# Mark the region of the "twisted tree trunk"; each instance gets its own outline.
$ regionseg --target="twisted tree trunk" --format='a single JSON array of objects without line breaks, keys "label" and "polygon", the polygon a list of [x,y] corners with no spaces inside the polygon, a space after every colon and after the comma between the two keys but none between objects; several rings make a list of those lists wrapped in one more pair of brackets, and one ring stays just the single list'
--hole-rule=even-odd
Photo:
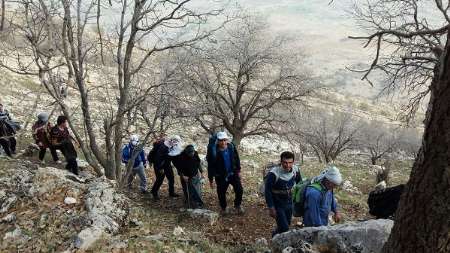
[{"label": "twisted tree trunk", "polygon": [[424,134],[421,148],[412,169],[411,176],[401,200],[396,215],[396,220],[388,241],[385,245],[383,251],[385,253],[416,252],[439,253],[450,252],[450,43],[448,34],[447,41],[440,65],[435,68],[435,76],[430,87],[431,95],[428,108]]}]

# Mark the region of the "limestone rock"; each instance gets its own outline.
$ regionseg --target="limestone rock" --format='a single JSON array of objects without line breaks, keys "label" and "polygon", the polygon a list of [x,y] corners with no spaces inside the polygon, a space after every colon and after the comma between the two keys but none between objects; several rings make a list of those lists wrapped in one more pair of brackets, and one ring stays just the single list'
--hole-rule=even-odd
[{"label": "limestone rock", "polygon": [[22,229],[21,231],[20,227],[16,227],[12,232],[7,232],[3,238],[3,240],[5,243],[16,244],[16,245],[26,243],[29,239],[29,237],[27,235],[23,234]]},{"label": "limestone rock", "polygon": [[76,236],[74,244],[75,247],[81,250],[85,250],[92,246],[97,240],[101,239],[105,232],[101,229],[93,227],[90,227],[83,230]]},{"label": "limestone rock", "polygon": [[351,181],[347,180],[345,180],[342,185],[342,189],[347,192],[354,194],[358,194],[358,195],[362,194],[360,190],[351,183]]},{"label": "limestone rock", "polygon": [[354,222],[332,226],[310,227],[296,230],[292,230],[274,237],[272,241],[272,247],[275,252],[281,252],[286,248],[290,246],[296,249],[301,243],[306,242],[311,244],[315,247],[325,248],[330,250],[331,252],[344,253],[376,253],[381,252],[382,246],[387,241],[394,222],[390,220],[377,219],[379,220],[371,220],[363,222]]},{"label": "limestone rock", "polygon": [[77,202],[77,200],[75,198],[71,197],[67,197],[64,199],[64,203],[68,205],[76,204]]},{"label": "limestone rock", "polygon": [[0,220],[0,223],[10,223],[15,221],[16,220],[16,216],[15,213],[11,213],[7,215]]},{"label": "limestone rock", "polygon": [[175,227],[173,231],[173,235],[177,237],[182,235],[185,234],[184,229],[182,227],[178,226],[176,227]]},{"label": "limestone rock", "polygon": [[207,222],[211,225],[213,225],[217,222],[219,215],[218,213],[207,209],[188,209],[186,210],[193,219],[202,220]]}]

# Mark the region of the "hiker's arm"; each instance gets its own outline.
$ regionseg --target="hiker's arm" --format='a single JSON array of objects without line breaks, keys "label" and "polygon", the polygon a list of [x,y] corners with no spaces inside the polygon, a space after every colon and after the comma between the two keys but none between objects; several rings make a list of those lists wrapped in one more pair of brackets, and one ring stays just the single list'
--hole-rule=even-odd
[{"label": "hiker's arm", "polygon": [[331,206],[331,210],[334,214],[333,217],[335,222],[338,223],[339,223],[341,219],[341,215],[338,209],[337,201],[336,200],[334,196],[334,194],[333,192],[331,196],[332,198]]},{"label": "hiker's arm", "polygon": [[274,203],[272,189],[274,184],[276,180],[276,176],[272,173],[268,173],[266,180],[264,192],[265,198],[268,208],[274,208]]},{"label": "hiker's arm", "polygon": [[307,188],[306,190],[305,199],[305,205],[304,224],[307,226],[320,226],[324,224],[321,220],[320,213],[321,192]]}]

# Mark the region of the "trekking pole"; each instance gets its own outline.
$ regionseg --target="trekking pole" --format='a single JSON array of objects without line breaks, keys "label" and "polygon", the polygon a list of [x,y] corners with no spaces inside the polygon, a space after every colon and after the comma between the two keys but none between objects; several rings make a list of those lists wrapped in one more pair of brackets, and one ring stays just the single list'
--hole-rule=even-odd
[{"label": "trekking pole", "polygon": [[185,182],[186,184],[186,188],[187,188],[186,190],[187,194],[188,208],[191,209],[190,195],[189,188],[189,181]]}]

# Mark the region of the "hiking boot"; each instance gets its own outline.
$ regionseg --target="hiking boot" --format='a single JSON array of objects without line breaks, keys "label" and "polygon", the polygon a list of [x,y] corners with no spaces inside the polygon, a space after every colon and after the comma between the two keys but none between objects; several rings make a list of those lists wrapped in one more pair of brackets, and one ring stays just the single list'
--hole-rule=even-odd
[{"label": "hiking boot", "polygon": [[144,189],[145,190],[141,190],[141,194],[147,194],[148,192],[148,191]]},{"label": "hiking boot", "polygon": [[156,201],[160,200],[160,198],[157,193],[151,192],[152,195],[154,200]]},{"label": "hiking boot", "polygon": [[231,214],[231,212],[229,208],[224,208],[226,209],[221,209],[220,214],[222,216],[226,216],[230,214]]},{"label": "hiking boot", "polygon": [[243,215],[245,211],[240,205],[239,207],[235,207],[235,210],[236,214],[242,215],[242,213]]}]

